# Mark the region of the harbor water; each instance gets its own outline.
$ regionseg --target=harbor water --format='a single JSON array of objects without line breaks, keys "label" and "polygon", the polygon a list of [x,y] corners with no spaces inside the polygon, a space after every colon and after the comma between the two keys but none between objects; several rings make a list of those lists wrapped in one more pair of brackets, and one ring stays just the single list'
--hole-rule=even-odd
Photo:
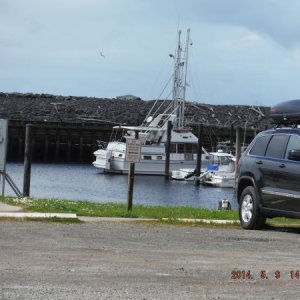
[{"label": "harbor water", "polygon": [[[112,202],[119,203],[127,203],[128,175],[105,174],[91,165],[75,164],[32,164],[31,171],[31,177],[30,196],[38,198],[54,198],[70,200],[86,200],[91,202],[104,203]],[[233,188],[217,188],[201,186],[196,186],[194,181],[183,181],[165,180],[163,176],[156,176],[136,175],[134,185],[133,204],[173,206],[187,206],[217,209],[219,201],[224,199],[229,200],[232,209],[237,209],[234,192]],[[24,169],[23,164],[17,163],[8,163],[6,167],[6,171],[22,192],[23,178]],[[5,195],[12,196],[16,196],[6,182],[5,187]]]}]

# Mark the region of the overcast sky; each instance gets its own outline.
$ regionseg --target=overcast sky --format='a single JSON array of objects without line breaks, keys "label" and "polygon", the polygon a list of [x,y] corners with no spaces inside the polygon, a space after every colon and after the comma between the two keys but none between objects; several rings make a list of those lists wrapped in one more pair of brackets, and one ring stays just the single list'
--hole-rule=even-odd
[{"label": "overcast sky", "polygon": [[154,99],[159,96],[173,69],[173,61],[169,56],[175,49],[177,29],[181,28],[184,33],[190,27],[193,44],[190,50],[190,73],[187,100],[215,104],[236,104],[273,105],[284,100],[300,98],[300,0],[294,0],[104,0],[0,0],[0,92],[48,93],[58,95],[89,96],[113,98],[120,95],[131,94],[147,99]]}]

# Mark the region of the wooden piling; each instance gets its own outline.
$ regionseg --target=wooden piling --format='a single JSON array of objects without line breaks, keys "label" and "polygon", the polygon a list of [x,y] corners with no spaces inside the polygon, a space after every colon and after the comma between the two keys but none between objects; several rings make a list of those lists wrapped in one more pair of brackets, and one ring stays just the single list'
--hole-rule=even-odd
[{"label": "wooden piling", "polygon": [[196,185],[200,185],[200,181],[199,177],[201,173],[201,165],[202,153],[203,141],[202,143],[203,137],[203,124],[200,124],[198,130],[198,138],[197,155],[196,171],[195,173],[196,181]]},{"label": "wooden piling", "polygon": [[233,151],[233,138],[234,140],[233,136],[234,138],[233,134],[234,130],[234,126],[235,125],[231,124],[230,129],[230,140],[229,153],[231,153],[232,155]]},{"label": "wooden piling", "polygon": [[236,150],[235,154],[236,158],[235,171],[236,176],[237,176],[237,172],[238,162],[241,155],[241,142],[240,137],[241,129],[242,128],[238,127],[236,129]]},{"label": "wooden piling", "polygon": [[[133,194],[134,182],[135,168],[135,164],[134,162],[130,162],[130,166],[128,176],[128,192],[127,203],[127,207],[128,211],[130,211],[132,210],[133,202]],[[135,131],[135,139],[138,139],[139,135],[139,132],[137,131]]]},{"label": "wooden piling", "polygon": [[165,163],[165,179],[169,179],[170,173],[170,159],[171,141],[171,131],[173,126],[171,121],[168,121],[167,128],[167,139],[165,151],[166,156]]},{"label": "wooden piling", "polygon": [[83,133],[84,132],[80,131],[79,142],[79,161],[80,163],[84,160],[82,160],[83,156],[82,158],[83,154]]},{"label": "wooden piling", "polygon": [[24,156],[23,152],[24,146],[24,139],[20,136],[19,135],[18,144],[18,148],[17,157],[18,161],[21,161],[19,162],[23,161],[23,156]]},{"label": "wooden piling", "polygon": [[135,163],[132,163],[131,161],[130,165],[128,177],[128,188],[127,207],[128,211],[130,211],[132,210],[133,196],[134,178],[135,170]]},{"label": "wooden piling", "polygon": [[30,185],[31,169],[32,149],[32,124],[27,124],[26,126],[25,139],[25,144],[24,163],[24,171],[23,190],[23,196],[25,197],[29,197],[30,193]]},{"label": "wooden piling", "polygon": [[72,135],[70,130],[68,130],[67,133],[68,133],[67,140],[67,162],[69,163],[71,162],[71,158],[72,144]]},{"label": "wooden piling", "polygon": [[48,153],[49,143],[48,132],[49,131],[45,130],[44,143],[44,151],[43,160],[44,162],[48,162]]}]

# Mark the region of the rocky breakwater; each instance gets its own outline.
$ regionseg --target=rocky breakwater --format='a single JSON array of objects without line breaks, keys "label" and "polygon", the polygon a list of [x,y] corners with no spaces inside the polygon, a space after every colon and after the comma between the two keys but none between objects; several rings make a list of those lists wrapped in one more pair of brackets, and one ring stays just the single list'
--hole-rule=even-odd
[{"label": "rocky breakwater", "polygon": [[[154,102],[154,100],[131,100],[83,97],[63,96],[59,96],[44,94],[0,93],[0,118],[29,122],[54,122],[75,123],[94,122],[118,124],[136,125],[141,124]],[[215,105],[192,102],[187,102],[185,112],[187,125],[193,125],[201,123],[207,126],[213,126],[229,128],[231,125],[250,128],[254,127],[260,130],[271,125],[271,121],[267,115],[270,107],[263,107],[244,105]],[[167,100],[164,106],[163,104],[161,110],[168,104]]]}]

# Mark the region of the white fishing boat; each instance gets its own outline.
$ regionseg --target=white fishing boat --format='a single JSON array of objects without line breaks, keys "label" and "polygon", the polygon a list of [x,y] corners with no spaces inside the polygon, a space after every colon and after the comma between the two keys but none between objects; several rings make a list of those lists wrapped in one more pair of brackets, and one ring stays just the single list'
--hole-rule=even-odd
[{"label": "white fishing boat", "polygon": [[[224,185],[231,185],[231,182],[225,183],[226,180],[234,176],[235,166],[235,157],[231,154],[222,151],[221,149],[216,152],[209,152],[208,166],[201,168],[201,173],[199,179],[203,184],[219,186],[221,185],[220,181],[223,176],[224,178]],[[187,169],[182,167],[180,170],[172,171],[172,179],[179,180],[196,180],[195,173],[195,168],[191,168]],[[213,177],[216,180],[212,180]]]},{"label": "white fishing boat", "polygon": [[200,182],[204,185],[218,187],[235,187],[235,157],[232,155],[221,150],[217,152],[210,152],[210,162],[207,168],[206,172],[203,172],[200,177]]},{"label": "white fishing boat", "polygon": [[[184,168],[195,168],[197,157],[197,150],[198,138],[192,133],[191,129],[185,127],[184,119],[185,101],[185,95],[187,84],[188,49],[190,45],[190,30],[188,30],[185,45],[182,45],[181,36],[181,31],[178,31],[178,43],[174,55],[170,53],[170,57],[174,59],[173,88],[172,87],[173,94],[172,101],[168,100],[166,107],[162,112],[163,103],[162,100],[157,100],[145,119],[141,126],[114,126],[114,140],[105,145],[103,143],[99,150],[93,152],[97,159],[92,163],[95,167],[103,169],[105,172],[127,174],[131,164],[125,159],[126,149],[126,141],[135,138],[137,131],[141,144],[141,161],[135,164],[135,174],[165,175],[166,148],[167,138],[167,129],[168,121],[172,121],[170,156],[170,171],[177,170]],[[202,165],[207,165],[209,153],[202,147]]]},{"label": "white fishing boat", "polygon": [[226,187],[233,188],[235,185],[235,172],[230,172],[232,173],[226,172],[221,172],[208,172],[204,174],[202,179],[201,182],[203,185],[217,187],[228,188]]},{"label": "white fishing boat", "polygon": [[235,169],[235,164],[236,158],[232,154],[219,150],[216,152],[210,152],[209,154],[209,158],[207,167],[207,171],[223,172],[227,172],[229,173],[234,171]]}]

